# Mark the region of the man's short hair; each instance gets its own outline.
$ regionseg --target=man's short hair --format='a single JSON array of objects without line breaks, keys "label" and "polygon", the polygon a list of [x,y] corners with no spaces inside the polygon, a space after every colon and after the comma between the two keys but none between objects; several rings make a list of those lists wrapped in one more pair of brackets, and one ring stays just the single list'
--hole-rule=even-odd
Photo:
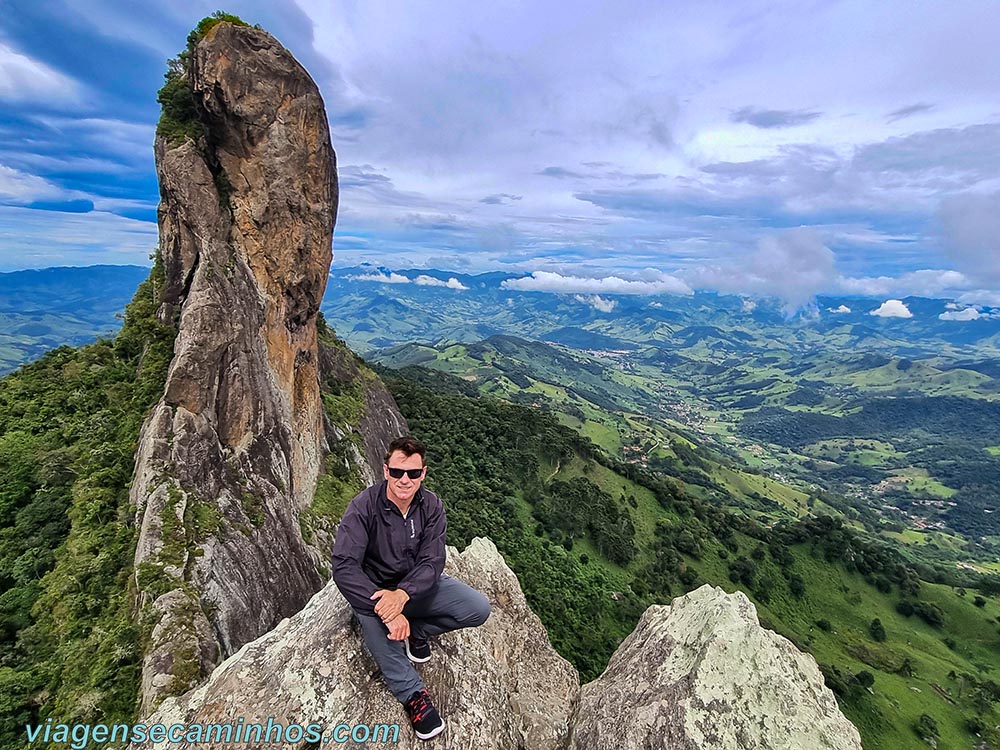
[{"label": "man's short hair", "polygon": [[410,436],[402,436],[392,441],[388,447],[385,457],[385,463],[389,462],[390,458],[394,452],[399,451],[403,453],[407,458],[415,454],[419,455],[424,463],[426,463],[426,447],[418,440]]}]

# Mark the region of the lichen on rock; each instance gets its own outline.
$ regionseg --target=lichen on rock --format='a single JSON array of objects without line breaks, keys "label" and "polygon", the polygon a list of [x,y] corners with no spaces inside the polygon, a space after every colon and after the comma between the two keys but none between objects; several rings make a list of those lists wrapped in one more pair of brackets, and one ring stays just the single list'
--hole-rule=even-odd
[{"label": "lichen on rock", "polygon": [[571,744],[572,750],[621,749],[659,747],[680,750],[861,750],[860,738],[854,726],[843,716],[813,657],[802,653],[786,639],[760,626],[753,603],[741,592],[730,594],[707,584],[665,606],[652,606],[646,611],[632,634],[618,647],[603,675],[582,688]]},{"label": "lichen on rock", "polygon": [[429,743],[416,740],[400,705],[383,684],[374,662],[364,649],[350,606],[332,583],[316,594],[302,612],[280,623],[272,632],[247,645],[218,668],[205,684],[181,697],[167,699],[146,723],[227,723],[243,718],[247,724],[267,722],[268,717],[285,725],[317,723],[329,730],[338,724],[400,725],[398,742],[390,745],[401,750],[463,747],[502,750],[555,750],[566,746],[571,712],[580,688],[576,670],[551,647],[543,626],[528,606],[516,578],[491,541],[476,538],[462,554],[449,547],[446,573],[470,584],[491,599],[492,617],[480,628],[456,631],[433,639],[434,658],[419,668],[446,720],[446,732]]},{"label": "lichen on rock", "polygon": [[483,627],[451,632],[433,640],[434,658],[419,670],[446,722],[446,732],[428,744],[414,738],[401,708],[381,680],[377,667],[365,650],[349,606],[332,583],[315,595],[304,610],[247,646],[215,670],[207,683],[181,697],[168,699],[148,721],[167,724],[226,723],[241,717],[249,724],[273,721],[330,728],[338,724],[400,725],[397,748],[486,748],[528,750],[631,748],[674,750],[860,750],[859,734],[839,710],[812,657],[801,653],[787,640],[761,627],[751,602],[741,593],[729,594],[708,585],[674,600],[671,605],[650,607],[599,678],[580,688],[576,670],[553,650],[543,627],[528,606],[516,578],[490,540],[475,539],[461,555],[449,547],[447,572],[483,592],[491,601],[492,615]]}]

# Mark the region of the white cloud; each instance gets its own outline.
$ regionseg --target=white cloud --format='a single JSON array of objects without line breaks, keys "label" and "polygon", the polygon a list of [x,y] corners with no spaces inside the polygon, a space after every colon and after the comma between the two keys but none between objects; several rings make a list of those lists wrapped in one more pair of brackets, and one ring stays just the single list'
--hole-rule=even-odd
[{"label": "white cloud", "polygon": [[777,297],[783,301],[786,314],[791,314],[809,305],[817,293],[828,290],[837,278],[834,253],[823,244],[818,234],[811,229],[799,228],[763,238],[759,243],[757,250],[743,263],[737,261],[726,266],[702,266],[692,269],[684,275],[693,286],[725,292],[758,294]]},{"label": "white cloud", "polygon": [[[155,134],[155,124],[150,122],[136,122],[108,117],[76,118],[61,116],[38,116],[37,120],[59,136],[72,143],[77,150],[90,150],[107,158],[113,163],[123,161],[143,169],[153,166],[153,156],[151,147]],[[101,165],[99,169],[104,170],[105,166]]]},{"label": "white cloud", "polygon": [[673,276],[660,273],[657,280],[635,280],[612,276],[597,278],[566,276],[551,271],[535,271],[528,277],[504,280],[500,288],[524,291],[542,291],[572,293],[639,294],[639,295],[668,293],[689,295],[693,292],[685,282]]},{"label": "white cloud", "polygon": [[0,99],[11,101],[38,101],[49,102],[54,98],[68,100],[78,99],[78,85],[72,80],[41,63],[16,51],[0,41]]},{"label": "white cloud", "polygon": [[662,303],[658,301],[654,301],[650,302],[650,307],[656,308],[658,309],[663,307]]},{"label": "white cloud", "polygon": [[[299,0],[289,5],[257,5],[264,27],[301,31],[282,40],[302,59],[323,89],[339,155],[342,198],[338,235],[351,234],[366,256],[396,268],[464,268],[457,263],[423,264],[428,257],[456,257],[480,270],[556,270],[565,277],[608,276],[635,283],[625,269],[650,265],[672,274],[704,265],[705,287],[782,298],[788,309],[808,306],[815,291],[836,291],[839,274],[821,251],[779,249],[775,268],[762,237],[778,225],[817,224],[817,245],[836,249],[852,278],[891,274],[891,280],[861,280],[883,300],[925,291],[900,288],[899,274],[924,265],[953,265],[926,259],[938,250],[927,228],[943,197],[961,191],[995,192],[1000,187],[996,71],[996,36],[992,3],[915,3],[860,3],[707,3],[582,3],[567,34],[565,4],[550,0],[527,4],[441,3],[430,26],[424,5]],[[0,98],[34,97],[53,105],[12,111],[4,133],[17,147],[42,151],[22,123],[40,121],[54,143],[73,146],[71,159],[100,155],[131,167],[149,162],[152,124],[117,123],[109,111],[135,113],[143,76],[124,76],[106,97],[94,96],[114,81],[62,56],[42,57],[39,50],[75,24],[53,16],[52,35],[0,34]],[[1000,289],[1000,263],[980,274],[979,255],[997,252],[988,207],[981,212],[962,198],[942,210],[957,249],[953,266],[983,289]],[[176,13],[153,3],[128,8],[117,34],[162,59],[176,49]],[[6,158],[6,164],[60,182],[69,171]],[[122,181],[120,186],[155,202],[155,183]],[[648,293],[631,289],[577,288],[578,294]],[[102,21],[119,3],[96,2]],[[73,115],[60,105],[76,92],[79,103]],[[835,233],[822,224],[845,221],[851,230]],[[62,59],[61,74],[36,61]],[[96,56],[115,57],[94,36]],[[306,24],[286,22],[308,14]],[[95,162],[94,175],[110,171]]]},{"label": "white cloud", "polygon": [[752,299],[746,298],[742,300],[742,312],[747,313],[751,312],[757,307],[757,302]]},{"label": "white cloud", "polygon": [[989,194],[966,193],[946,198],[942,203],[940,212],[944,233],[945,246],[960,268],[965,268],[973,278],[990,285],[1000,283],[1000,192]]},{"label": "white cloud", "polygon": [[598,295],[595,295],[587,297],[577,294],[574,299],[585,304],[587,304],[602,312],[609,313],[618,305],[616,300],[605,299]]},{"label": "white cloud", "polygon": [[70,213],[55,211],[44,211],[12,206],[0,206],[0,271],[57,266],[78,266],[104,263],[149,265],[149,254],[155,251],[157,243],[157,227],[155,223],[131,219],[96,210],[86,213]]},{"label": "white cloud", "polygon": [[896,299],[889,299],[882,303],[879,308],[869,312],[870,315],[882,317],[909,318],[914,317],[903,301]]},{"label": "white cloud", "polygon": [[469,288],[460,282],[457,278],[452,277],[445,281],[426,275],[418,275],[414,280],[414,284],[426,286],[436,286],[445,287],[457,290],[466,290]]},{"label": "white cloud", "polygon": [[391,284],[404,284],[413,283],[424,286],[436,286],[459,290],[469,289],[456,278],[451,276],[446,282],[425,274],[418,275],[414,280],[402,274],[394,272],[379,272],[375,273],[348,276],[347,278],[354,280]]},{"label": "white cloud", "polygon": [[843,304],[842,304],[835,308],[828,308],[829,312],[837,314],[844,314],[852,312],[851,308]]},{"label": "white cloud", "polygon": [[977,305],[994,308],[1000,308],[1000,291],[996,291],[981,289],[966,292],[958,296],[957,301],[962,304],[973,305]]},{"label": "white cloud", "polygon": [[881,296],[895,294],[902,296],[910,295],[919,296],[935,296],[968,288],[972,282],[966,275],[957,271],[944,269],[922,269],[906,273],[896,277],[885,276],[873,277],[840,277],[835,286],[843,293],[873,296]]},{"label": "white cloud", "polygon": [[22,204],[38,200],[59,200],[69,198],[72,193],[40,177],[0,164],[0,201]]},{"label": "white cloud", "polygon": [[[749,255],[771,217],[817,224],[823,216],[850,215],[891,253],[911,253],[911,243],[893,243],[880,226],[907,237],[921,231],[927,215],[992,132],[956,127],[955,123],[982,124],[994,116],[994,82],[986,67],[972,63],[995,48],[984,6],[922,7],[902,17],[892,4],[872,10],[850,2],[803,6],[763,4],[750,14],[726,3],[626,4],[627,12],[587,2],[571,34],[557,32],[564,9],[556,2],[509,6],[500,14],[475,4],[444,3],[431,33],[420,24],[425,10],[401,5],[388,14],[381,5],[298,0],[313,22],[316,50],[336,67],[341,84],[330,114],[347,105],[363,114],[362,137],[349,144],[352,163],[367,163],[397,190],[396,203],[358,204],[360,188],[351,186],[354,210],[385,224],[416,209],[433,216],[456,217],[490,237],[493,222],[516,228],[515,239],[499,248],[534,260],[549,249],[575,248],[614,275],[637,263],[636,246],[647,252],[638,263],[672,270],[691,261],[679,244],[687,240],[701,252],[696,260],[725,266],[727,254]],[[441,235],[424,239],[402,238],[402,244],[444,251]],[[928,64],[928,49],[953,49],[962,38],[961,53]],[[817,41],[811,32],[818,17],[832,33]],[[809,302],[790,291],[782,295],[792,307]],[[901,140],[922,131],[933,135],[918,141]],[[853,249],[871,239],[846,242]],[[793,128],[765,127],[796,122]]]},{"label": "white cloud", "polygon": [[361,281],[367,281],[391,284],[404,284],[411,283],[410,279],[404,275],[393,272],[390,272],[388,275],[380,273],[348,276],[349,279]]},{"label": "white cloud", "polygon": [[940,320],[961,321],[966,321],[975,320],[984,317],[976,307],[968,307],[961,310],[952,310],[942,313],[938,316]]},{"label": "white cloud", "polygon": [[967,289],[971,282],[967,276],[959,271],[938,269],[923,269],[901,275],[898,280],[899,286],[907,290],[909,294],[924,296],[934,296],[950,290]]},{"label": "white cloud", "polygon": [[860,278],[842,277],[837,280],[838,291],[850,294],[876,296],[893,293],[895,286],[895,278],[886,276],[880,277],[866,277]]}]

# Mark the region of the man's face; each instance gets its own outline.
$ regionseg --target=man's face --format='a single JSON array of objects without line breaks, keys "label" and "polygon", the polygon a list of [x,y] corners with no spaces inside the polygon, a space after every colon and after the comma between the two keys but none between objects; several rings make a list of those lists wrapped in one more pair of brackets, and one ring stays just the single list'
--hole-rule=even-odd
[{"label": "man's face", "polygon": [[425,475],[424,471],[415,479],[411,478],[408,474],[404,473],[402,477],[396,478],[391,476],[389,469],[424,470],[423,460],[419,454],[407,456],[401,451],[396,450],[391,454],[387,463],[383,466],[384,476],[387,481],[387,493],[392,500],[404,503],[410,502],[419,488]]}]

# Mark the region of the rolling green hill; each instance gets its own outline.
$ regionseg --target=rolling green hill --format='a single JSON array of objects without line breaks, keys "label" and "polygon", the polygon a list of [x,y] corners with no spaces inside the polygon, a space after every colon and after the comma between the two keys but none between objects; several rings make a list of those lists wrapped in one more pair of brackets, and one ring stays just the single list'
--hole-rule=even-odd
[{"label": "rolling green hill", "polygon": [[491,535],[517,572],[531,604],[546,625],[555,646],[589,678],[598,673],[618,638],[630,630],[645,605],[670,599],[705,582],[749,593],[764,623],[815,656],[846,714],[858,726],[867,750],[927,747],[916,729],[934,724],[940,747],[968,747],[981,737],[996,746],[1000,693],[1000,585],[983,580],[984,592],[924,580],[896,551],[830,515],[820,514],[768,526],[699,498],[701,488],[613,458],[556,421],[549,412],[473,394],[468,381],[417,367],[383,374],[416,435],[430,445],[428,484],[442,494],[449,508],[450,542],[462,544],[481,532]]},{"label": "rolling green hill", "polygon": [[[823,351],[799,357],[781,349],[759,356],[705,360],[688,348],[679,353],[658,346],[627,350],[581,350],[501,335],[476,343],[409,344],[380,351],[375,360],[392,367],[420,365],[462,377],[484,394],[556,411],[561,421],[620,459],[679,477],[697,486],[703,498],[714,497],[753,516],[775,520],[802,515],[818,503],[896,544],[909,546],[912,560],[984,566],[997,557],[1000,531],[1000,459],[986,448],[1000,443],[1000,401],[994,400],[992,376],[969,369],[946,370],[874,353],[837,357]],[[949,537],[950,545],[921,544],[927,532]]]},{"label": "rolling green hill", "polygon": [[0,274],[0,375],[10,371],[22,364],[35,360],[44,352],[62,345],[79,346],[117,331],[121,324],[120,316],[136,287],[149,273],[148,269],[132,266],[95,266],[86,268],[53,268]]}]

